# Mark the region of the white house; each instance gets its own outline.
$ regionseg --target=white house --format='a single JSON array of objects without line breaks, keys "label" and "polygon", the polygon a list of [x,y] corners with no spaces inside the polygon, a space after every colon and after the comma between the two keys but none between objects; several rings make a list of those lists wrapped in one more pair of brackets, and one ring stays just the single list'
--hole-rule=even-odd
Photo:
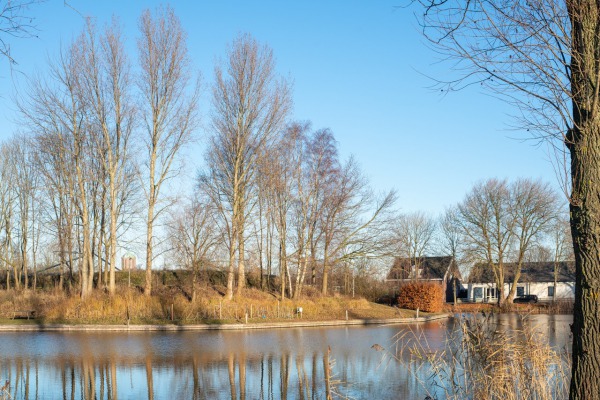
[{"label": "white house", "polygon": [[[566,300],[573,300],[575,291],[575,268],[573,262],[530,262],[522,264],[521,276],[517,284],[516,297],[530,294],[537,295],[539,301]],[[476,264],[472,269],[468,281],[468,301],[475,302],[498,302],[498,292],[492,268],[484,264]],[[516,264],[505,264],[504,295],[508,294],[512,285]],[[555,271],[556,273],[556,287],[555,284]]]}]

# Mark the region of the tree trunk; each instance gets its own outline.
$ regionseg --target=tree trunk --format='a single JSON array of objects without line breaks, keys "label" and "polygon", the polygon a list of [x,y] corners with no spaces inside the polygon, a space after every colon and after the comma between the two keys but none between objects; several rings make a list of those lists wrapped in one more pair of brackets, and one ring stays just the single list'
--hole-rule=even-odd
[{"label": "tree trunk", "polygon": [[244,239],[243,235],[244,229],[243,223],[241,223],[239,227],[238,236],[238,274],[237,295],[242,296],[246,281],[245,274],[245,246]]},{"label": "tree trunk", "polygon": [[146,258],[146,267],[145,282],[144,293],[147,297],[151,295],[152,285],[152,271],[153,249],[152,241],[153,235],[153,226],[152,222],[153,216],[153,205],[149,206],[147,228]]},{"label": "tree trunk", "polygon": [[110,184],[111,185],[110,192],[111,190],[110,199],[111,203],[110,220],[110,236],[109,267],[110,272],[109,275],[109,293],[113,296],[116,292],[115,275],[117,258],[116,260],[117,234],[117,197],[115,179],[113,175]]},{"label": "tree trunk", "polygon": [[232,235],[232,239],[230,242],[229,256],[229,260],[227,280],[227,284],[226,299],[231,300],[233,297],[234,278],[235,272],[234,274],[235,254],[235,235]]},{"label": "tree trunk", "polygon": [[572,189],[570,206],[571,230],[575,254],[576,275],[574,317],[573,325],[572,376],[570,390],[570,400],[600,399],[600,341],[598,337],[600,322],[600,117],[599,96],[598,92],[600,69],[598,61],[600,18],[600,11],[596,2],[588,1],[566,2],[571,22],[572,55],[571,60],[571,89],[573,105],[573,127],[567,134],[567,144],[571,158],[571,167]]},{"label": "tree trunk", "polygon": [[281,297],[282,301],[285,297],[286,279],[286,274],[287,270],[284,264],[285,264],[285,260],[282,256],[282,250],[281,243],[280,241],[279,250],[279,265],[280,269],[281,291]]},{"label": "tree trunk", "polygon": [[328,253],[328,243],[326,243],[324,249],[323,266],[322,287],[322,295],[326,296],[328,292],[328,281],[329,269],[328,262],[329,264]]},{"label": "tree trunk", "polygon": [[573,196],[570,208],[571,212],[571,226],[575,255],[576,273],[574,319],[572,327],[573,337],[573,366],[570,399],[600,399],[600,340],[598,340],[598,328],[600,324],[600,218],[600,141],[600,129],[596,128],[593,132],[589,131],[580,143],[576,143],[571,150],[573,182]]},{"label": "tree trunk", "polygon": [[155,194],[156,187],[154,178],[155,170],[155,157],[153,154],[150,161],[149,181],[149,194],[148,205],[147,224],[146,247],[146,270],[144,294],[147,296],[151,296],[152,286],[152,273],[153,251],[153,233],[154,209],[156,201]]},{"label": "tree trunk", "polygon": [[554,262],[554,270],[553,277],[554,275],[553,288],[554,286],[553,292],[552,304],[556,303],[557,292],[558,274],[558,268],[559,268],[557,259]]}]

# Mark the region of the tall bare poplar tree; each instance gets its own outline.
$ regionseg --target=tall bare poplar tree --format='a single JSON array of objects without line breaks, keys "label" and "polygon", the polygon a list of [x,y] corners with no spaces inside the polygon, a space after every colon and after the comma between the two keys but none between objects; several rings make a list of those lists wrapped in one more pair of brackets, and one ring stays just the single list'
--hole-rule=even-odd
[{"label": "tall bare poplar tree", "polygon": [[600,341],[597,328],[600,324],[600,233],[600,141],[600,92],[599,88],[600,65],[598,61],[600,52],[600,5],[594,0],[574,0],[506,1],[502,0],[442,1],[418,0],[425,7],[422,21],[425,34],[437,50],[448,57],[459,72],[453,81],[443,83],[449,90],[475,83],[481,84],[516,106],[516,114],[521,125],[541,139],[547,140],[561,152],[565,146],[570,156],[570,164],[565,166],[566,190],[570,198],[570,215],[576,267],[576,282],[573,333],[573,360],[570,399],[600,399]]},{"label": "tall bare poplar tree", "polygon": [[234,41],[228,53],[226,66],[216,65],[215,70],[215,83],[213,89],[213,112],[212,125],[214,133],[211,139],[208,155],[209,172],[210,176],[204,181],[210,184],[213,193],[219,193],[219,202],[227,203],[221,210],[226,210],[228,215],[223,215],[229,225],[229,256],[227,297],[232,299],[235,273],[234,268],[237,249],[238,294],[242,291],[245,281],[245,240],[246,220],[252,200],[250,195],[258,165],[257,160],[276,132],[282,127],[291,105],[289,84],[275,75],[275,62],[270,48],[260,44],[249,35],[242,35]]},{"label": "tall bare poplar tree", "polygon": [[179,20],[170,7],[158,8],[154,15],[149,11],[145,11],[139,21],[141,36],[138,41],[139,59],[141,74],[138,82],[142,98],[141,111],[143,115],[143,125],[146,148],[147,175],[146,190],[147,201],[146,264],[146,280],[144,294],[151,295],[154,234],[154,226],[164,208],[160,206],[162,185],[176,172],[174,165],[176,158],[182,147],[188,143],[198,122],[197,107],[199,96],[199,81],[194,81],[186,43],[186,35]]},{"label": "tall bare poplar tree", "polygon": [[[129,63],[123,47],[124,43],[118,26],[115,22],[99,37],[92,22],[88,20],[84,64],[85,72],[82,83],[90,110],[91,123],[97,133],[93,136],[100,166],[107,177],[105,190],[108,194],[108,213],[109,221],[108,244],[105,237],[106,229],[102,226],[99,245],[105,244],[109,255],[108,262],[110,271],[108,285],[110,294],[115,294],[115,277],[117,242],[117,222],[119,211],[120,191],[124,183],[124,171],[130,137],[133,130],[133,103],[129,94],[131,82],[129,70]],[[102,252],[96,251],[100,261]]]},{"label": "tall bare poplar tree", "polygon": [[82,81],[84,72],[86,39],[82,33],[60,56],[58,60],[50,65],[51,71],[49,80],[37,79],[32,80],[27,98],[19,103],[20,111],[29,125],[29,129],[37,136],[50,137],[61,155],[61,162],[70,164],[61,166],[61,171],[71,171],[70,183],[65,194],[74,204],[81,231],[80,270],[82,298],[89,295],[93,287],[93,277],[94,269],[91,234],[91,218],[89,208],[90,204],[88,190],[90,179],[90,150],[91,146],[90,133],[91,126],[88,116],[87,100],[83,90]]}]

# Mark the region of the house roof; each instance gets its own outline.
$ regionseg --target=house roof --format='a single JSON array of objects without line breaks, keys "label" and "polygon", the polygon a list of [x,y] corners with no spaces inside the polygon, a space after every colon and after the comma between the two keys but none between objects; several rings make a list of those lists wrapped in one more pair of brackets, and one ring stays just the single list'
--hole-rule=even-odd
[{"label": "house roof", "polygon": [[385,280],[409,280],[414,278],[414,266],[418,265],[421,270],[419,277],[422,280],[443,280],[446,276],[447,271],[460,279],[460,274],[453,257],[449,256],[443,256],[439,257],[431,257],[409,258],[396,257],[392,266]]},{"label": "house roof", "polygon": [[[547,262],[527,262],[522,264],[521,274],[519,281],[524,283],[545,282],[554,282],[554,273],[555,263],[551,261]],[[468,278],[468,283],[491,283],[495,281],[493,270],[486,264],[480,263],[473,266]],[[558,275],[557,282],[575,282],[575,264],[571,261],[567,262],[560,262],[556,263]],[[505,283],[509,283],[513,281],[517,265],[516,263],[505,263],[504,278]]]}]

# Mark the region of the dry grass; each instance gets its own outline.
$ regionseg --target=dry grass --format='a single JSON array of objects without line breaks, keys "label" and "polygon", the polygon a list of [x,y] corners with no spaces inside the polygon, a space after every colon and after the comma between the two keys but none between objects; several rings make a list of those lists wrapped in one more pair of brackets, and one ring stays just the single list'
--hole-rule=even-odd
[{"label": "dry grass", "polygon": [[[37,322],[83,324],[166,324],[227,323],[248,321],[255,323],[283,321],[300,318],[310,321],[350,319],[377,319],[407,317],[413,317],[415,312],[373,303],[361,298],[350,298],[341,296],[325,297],[313,293],[298,300],[279,300],[277,295],[254,289],[245,289],[242,297],[237,297],[230,301],[226,301],[221,294],[223,288],[204,286],[198,287],[196,301],[191,301],[189,294],[172,287],[163,287],[150,297],[144,296],[138,289],[125,287],[118,290],[116,295],[112,297],[101,291],[95,291],[86,299],[58,292],[6,291],[0,292],[0,317],[6,322],[12,317],[15,310],[35,310]],[[302,315],[297,312],[299,307],[302,307]]]},{"label": "dry grass", "polygon": [[397,360],[403,361],[408,358],[413,370],[423,372],[415,375],[432,398],[494,400],[536,399],[541,400],[562,399],[567,397],[570,372],[569,357],[565,354],[561,354],[550,346],[543,334],[528,324],[523,324],[528,327],[521,331],[503,329],[496,324],[492,317],[483,315],[458,319],[457,328],[451,331],[442,350],[432,349],[425,338],[415,334],[405,334],[398,338],[398,347],[410,352],[407,358],[404,354],[395,355]]}]

